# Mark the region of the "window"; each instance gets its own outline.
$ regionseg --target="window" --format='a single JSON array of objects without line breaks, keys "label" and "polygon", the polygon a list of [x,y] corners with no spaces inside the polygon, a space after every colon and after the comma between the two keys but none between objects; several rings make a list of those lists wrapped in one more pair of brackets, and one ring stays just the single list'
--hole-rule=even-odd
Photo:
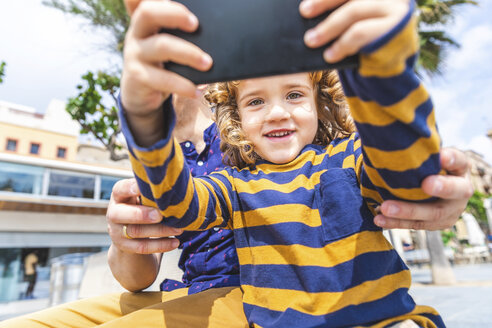
[{"label": "window", "polygon": [[66,156],[66,150],[68,150],[64,147],[58,147],[57,150],[57,158],[65,158]]},{"label": "window", "polygon": [[2,305],[6,302],[17,301],[19,296],[18,290],[26,287],[21,287],[19,281],[23,280],[22,279],[22,273],[20,269],[21,265],[21,248],[12,248],[9,244],[2,241],[4,245],[9,248],[4,248],[0,249],[0,267],[3,273],[0,277],[0,286],[9,286],[0,288],[0,301]]},{"label": "window", "polygon": [[62,172],[58,171],[52,171],[50,175],[49,182],[48,195],[55,196],[71,197],[82,198],[94,198],[95,177],[93,176],[80,175],[75,173]]},{"label": "window", "polygon": [[0,162],[0,191],[4,191],[35,194],[41,194],[42,188],[43,175],[45,170],[44,168],[26,165],[4,162]]},{"label": "window", "polygon": [[0,161],[0,194],[11,193],[20,193],[52,198],[55,197],[63,197],[78,198],[81,200],[109,200],[111,195],[114,184],[122,178],[119,177],[84,173],[60,169],[41,167],[34,165],[19,164],[10,162]]},{"label": "window", "polygon": [[122,178],[107,176],[101,176],[101,180],[100,197],[101,200],[109,200],[111,195],[112,189],[114,185],[117,181],[121,179]]},{"label": "window", "polygon": [[11,151],[17,151],[17,140],[13,139],[7,139],[6,150]]},{"label": "window", "polygon": [[39,143],[31,143],[30,148],[30,154],[37,155],[39,155],[40,145]]}]

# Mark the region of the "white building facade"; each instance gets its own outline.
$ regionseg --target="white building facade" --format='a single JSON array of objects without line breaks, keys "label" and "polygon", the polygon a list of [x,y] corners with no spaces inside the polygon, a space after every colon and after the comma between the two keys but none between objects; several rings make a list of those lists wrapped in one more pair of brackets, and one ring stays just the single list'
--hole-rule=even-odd
[{"label": "white building facade", "polygon": [[78,147],[79,125],[73,122],[65,111],[63,103],[54,101],[44,115],[39,114],[33,109],[0,101],[0,302],[7,302],[21,298],[25,287],[23,280],[23,259],[30,251],[38,250],[40,279],[49,278],[50,260],[61,255],[71,253],[93,253],[109,247],[110,241],[107,231],[105,215],[112,188],[116,181],[133,176],[127,163],[91,163],[81,160],[77,155]]}]

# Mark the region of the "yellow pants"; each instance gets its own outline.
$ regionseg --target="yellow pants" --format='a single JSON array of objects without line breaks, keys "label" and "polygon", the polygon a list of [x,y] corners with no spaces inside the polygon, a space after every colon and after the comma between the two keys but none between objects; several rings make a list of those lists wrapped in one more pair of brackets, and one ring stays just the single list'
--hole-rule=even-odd
[{"label": "yellow pants", "polygon": [[151,292],[112,294],[71,302],[30,314],[0,322],[0,328],[33,328],[44,327],[57,328],[68,327],[75,328],[100,327],[108,328],[163,327],[190,327],[194,328],[211,327],[243,328],[248,326],[242,307],[242,293],[239,287],[226,287],[222,288],[214,288],[189,296],[187,288],[180,289],[169,292]]}]

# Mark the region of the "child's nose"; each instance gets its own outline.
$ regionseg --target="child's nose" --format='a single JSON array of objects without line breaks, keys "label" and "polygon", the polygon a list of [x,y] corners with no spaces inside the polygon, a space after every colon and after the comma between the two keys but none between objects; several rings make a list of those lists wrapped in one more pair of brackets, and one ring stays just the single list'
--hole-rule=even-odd
[{"label": "child's nose", "polygon": [[290,117],[290,113],[284,106],[277,104],[275,104],[271,106],[266,118],[269,121],[275,121],[287,119]]}]

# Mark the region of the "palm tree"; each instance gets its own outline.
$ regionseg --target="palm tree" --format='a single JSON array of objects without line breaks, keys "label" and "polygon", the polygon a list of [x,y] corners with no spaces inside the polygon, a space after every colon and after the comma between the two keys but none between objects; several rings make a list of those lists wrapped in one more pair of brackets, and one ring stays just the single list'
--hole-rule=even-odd
[{"label": "palm tree", "polygon": [[[460,46],[444,29],[446,25],[454,19],[454,11],[458,5],[469,4],[477,5],[477,1],[469,0],[417,0],[418,16],[419,20],[418,25],[420,40],[420,53],[417,64],[417,72],[420,76],[424,73],[430,77],[442,74],[444,61],[447,50],[452,47],[456,48]],[[426,231],[427,247],[429,251],[433,283],[438,284],[453,284],[456,280],[452,268],[444,252],[444,247],[441,236],[440,231]]]},{"label": "palm tree", "polygon": [[418,27],[420,39],[420,54],[417,65],[417,70],[419,74],[425,73],[431,77],[435,75],[441,75],[443,71],[444,58],[447,50],[451,47],[459,47],[459,45],[444,29],[446,24],[453,20],[456,6],[466,4],[470,4],[477,5],[477,1],[469,0],[417,0],[418,16],[419,20]]}]

